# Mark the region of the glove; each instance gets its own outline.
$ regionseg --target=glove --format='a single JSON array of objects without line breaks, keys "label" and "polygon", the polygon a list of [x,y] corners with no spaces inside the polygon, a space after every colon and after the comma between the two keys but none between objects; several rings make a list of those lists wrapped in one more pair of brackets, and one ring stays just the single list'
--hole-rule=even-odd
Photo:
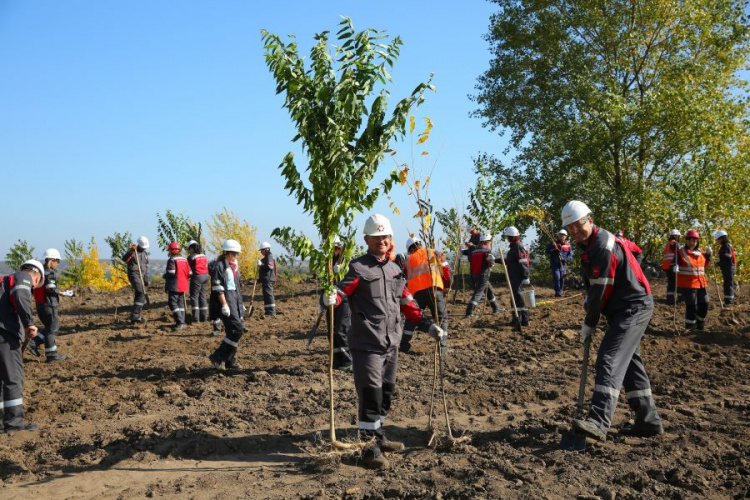
[{"label": "glove", "polygon": [[712,250],[710,246],[708,247],[706,247],[704,251],[704,255],[708,258],[710,258],[712,255]]},{"label": "glove", "polygon": [[333,273],[339,273],[340,269],[340,265],[338,264],[336,264],[332,266]]},{"label": "glove", "polygon": [[596,331],[596,327],[590,327],[584,323],[583,322],[581,329],[581,338],[582,342],[584,342]]},{"label": "glove", "polygon": [[673,265],[672,268],[672,272],[676,274],[677,273],[679,272],[679,266],[677,265]]},{"label": "glove", "polygon": [[60,295],[69,297],[73,297],[74,295],[74,291],[72,290],[68,290],[60,293]]},{"label": "glove", "polygon": [[530,286],[531,284],[530,280],[527,278],[528,279],[524,279],[521,283],[521,285],[526,286]]},{"label": "glove", "polygon": [[226,317],[229,317],[231,313],[230,309],[227,303],[221,306],[221,314]]},{"label": "glove", "polygon": [[257,263],[258,266],[262,266],[263,264],[261,260],[258,260]]},{"label": "glove", "polygon": [[327,307],[334,306],[336,305],[337,299],[337,292],[333,291],[327,295],[324,295],[322,299],[323,305]]},{"label": "glove", "polygon": [[442,341],[447,338],[446,332],[439,326],[433,323],[428,330],[428,335],[435,340]]}]

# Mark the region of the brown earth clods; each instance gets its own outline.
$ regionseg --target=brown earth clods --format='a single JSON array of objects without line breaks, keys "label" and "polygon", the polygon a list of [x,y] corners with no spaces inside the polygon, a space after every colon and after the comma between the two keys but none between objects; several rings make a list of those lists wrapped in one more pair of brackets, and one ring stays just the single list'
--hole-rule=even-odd
[{"label": "brown earth clods", "polygon": [[[677,310],[678,335],[673,331],[673,307],[663,302],[665,281],[653,282],[658,304],[641,346],[666,434],[652,439],[618,438],[616,430],[631,417],[622,396],[611,434],[605,443],[588,443],[585,454],[558,448],[574,414],[582,352],[578,331],[583,314],[579,296],[532,309],[531,325],[521,333],[508,326],[508,311],[492,316],[485,307],[480,318],[462,319],[468,292],[459,292],[457,302],[451,306],[450,353],[444,363],[445,384],[455,436],[468,435],[470,442],[452,447],[429,448],[428,416],[433,366],[432,343],[420,332],[412,345],[423,355],[400,357],[396,398],[386,426],[389,438],[405,441],[407,451],[389,456],[393,468],[384,472],[366,470],[354,455],[325,456],[328,424],[327,339],[318,336],[308,351],[304,340],[318,313],[315,284],[277,285],[278,317],[262,320],[258,301],[237,355],[243,368],[235,372],[216,372],[206,359],[221,339],[210,335],[210,323],[197,323],[173,333],[164,293],[152,286],[146,324],[132,327],[126,322],[132,297],[128,288],[111,294],[83,290],[75,298],[62,298],[59,349],[71,359],[50,365],[26,352],[26,419],[40,425],[42,432],[0,436],[0,498],[444,498],[577,498],[581,499],[700,498],[750,498],[750,306],[745,289],[739,295],[740,304],[722,312],[711,284],[712,302],[705,333],[682,334],[682,303]],[[356,434],[356,400],[351,373],[335,373],[338,436],[352,440]],[[538,301],[551,301],[551,289],[536,287]],[[587,400],[592,393],[594,357],[592,353]],[[504,302],[508,296],[500,280],[496,288]],[[440,403],[436,423],[445,430]]]}]

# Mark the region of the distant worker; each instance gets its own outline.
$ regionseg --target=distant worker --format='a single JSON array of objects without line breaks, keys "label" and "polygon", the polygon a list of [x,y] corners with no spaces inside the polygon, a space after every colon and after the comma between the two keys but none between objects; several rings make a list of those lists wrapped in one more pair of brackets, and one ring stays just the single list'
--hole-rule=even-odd
[{"label": "distant worker", "polygon": [[642,249],[636,244],[632,241],[624,237],[624,231],[620,229],[616,234],[617,237],[624,241],[625,247],[632,253],[639,265],[642,263],[643,258]]},{"label": "distant worker", "polygon": [[224,324],[225,336],[217,349],[208,357],[215,368],[220,369],[224,368],[236,370],[241,368],[236,358],[239,342],[244,333],[243,315],[246,310],[242,302],[241,275],[237,260],[241,250],[241,245],[235,240],[227,239],[222,246],[222,255],[218,257],[213,266],[211,274],[211,293],[209,306],[213,317],[219,317]]},{"label": "distant worker", "polygon": [[[351,311],[348,302],[344,302],[334,309],[333,349],[334,353],[333,368],[337,370],[348,371],[352,371],[352,359],[349,350],[347,335],[351,326]],[[340,239],[336,237],[334,242],[333,273],[338,276],[343,272],[347,270],[341,268],[344,261],[344,245]],[[329,314],[324,314],[327,322]]]},{"label": "distant worker", "polygon": [[452,284],[452,273],[449,262],[446,259],[444,253],[440,251],[436,251],[435,253],[441,267],[441,276],[443,281],[444,289],[444,295],[448,296],[447,295],[451,288]]},{"label": "distant worker", "polygon": [[358,399],[359,438],[364,442],[374,442],[363,450],[364,463],[371,468],[386,469],[390,464],[383,452],[404,451],[404,443],[388,440],[383,429],[395,393],[399,346],[402,334],[401,314],[435,339],[441,339],[443,331],[422,314],[409,292],[400,269],[389,257],[392,233],[390,221],[379,213],[368,218],[364,226],[364,236],[368,253],[351,261],[346,275],[331,294],[322,296],[322,306],[340,307],[345,301],[350,304],[352,315],[352,326],[349,332],[349,345],[352,353],[354,382]]},{"label": "distant worker", "polygon": [[472,252],[478,248],[479,248],[480,242],[481,233],[479,229],[471,227],[469,227],[469,234],[470,236],[469,240],[464,243],[466,247],[462,252],[465,256],[469,257]]},{"label": "distant worker", "polygon": [[57,249],[51,248],[44,252],[44,285],[34,289],[34,297],[36,304],[37,314],[44,326],[44,331],[37,331],[37,336],[29,341],[28,349],[37,356],[41,355],[39,348],[44,343],[45,349],[46,362],[50,363],[66,360],[66,356],[59,353],[56,339],[59,329],[59,292],[57,286],[57,269],[61,260],[61,255]]},{"label": "distant worker", "polygon": [[194,240],[187,243],[188,255],[187,259],[191,270],[190,287],[190,299],[192,310],[193,321],[199,321],[203,322],[208,321],[208,288],[210,279],[208,267],[208,257],[202,253],[201,244]]},{"label": "distant worker", "polygon": [[523,287],[531,285],[529,278],[530,274],[530,255],[521,242],[521,238],[519,230],[515,226],[510,226],[504,230],[504,235],[510,246],[505,259],[509,279],[513,293],[517,311],[518,311],[518,318],[513,311],[513,322],[520,322],[521,326],[529,326],[529,313],[528,306],[521,294]]},{"label": "distant worker", "polygon": [[576,419],[572,422],[573,429],[601,441],[605,440],[615,412],[621,388],[626,390],[625,396],[634,416],[634,425],[624,427],[618,432],[622,435],[643,437],[654,436],[664,432],[652,395],[651,385],[640,354],[640,342],[653,313],[653,301],[649,283],[632,253],[628,251],[623,240],[594,224],[592,213],[585,203],[571,200],[562,208],[562,223],[583,251],[581,258],[583,277],[587,292],[584,308],[586,312],[581,331],[583,343],[590,342],[602,314],[607,318],[607,326],[597,354],[594,392],[586,420]]},{"label": "distant worker", "polygon": [[568,234],[565,229],[561,229],[556,235],[556,239],[548,244],[545,250],[550,259],[550,267],[552,272],[555,297],[562,297],[564,289],[564,282],[567,272],[567,265],[572,261],[573,255],[573,248],[567,240]]},{"label": "distant worker", "polygon": [[474,291],[466,310],[465,317],[472,316],[478,304],[484,300],[486,294],[492,308],[493,313],[497,313],[500,309],[497,303],[493,288],[490,282],[491,269],[494,264],[494,257],[491,252],[492,235],[488,234],[483,234],[479,236],[479,245],[471,254],[469,259],[471,276],[474,287]]},{"label": "distant worker", "polygon": [[18,272],[4,277],[0,283],[0,392],[2,396],[2,416],[4,432],[10,434],[22,431],[35,431],[40,429],[36,424],[24,422],[24,404],[23,399],[24,371],[23,358],[21,349],[24,339],[33,339],[37,334],[37,328],[34,324],[32,308],[32,289],[43,287],[45,271],[41,263],[36,260],[27,260],[20,267]]},{"label": "distant worker", "polygon": [[711,252],[709,245],[704,252],[699,248],[698,243],[700,236],[697,230],[691,229],[685,233],[685,245],[677,251],[677,262],[673,269],[676,275],[676,286],[678,291],[682,296],[685,303],[685,328],[691,331],[704,330],[709,301],[705,271],[710,262]]},{"label": "distant worker", "polygon": [[680,231],[676,229],[672,229],[669,235],[667,244],[664,249],[661,267],[665,272],[667,276],[667,286],[666,299],[667,303],[672,304],[674,303],[677,296],[676,289],[676,276],[672,268],[676,265],[677,253],[679,250],[679,240],[681,236]]},{"label": "distant worker", "polygon": [[149,247],[149,241],[147,237],[141,235],[131,248],[121,259],[126,263],[128,279],[134,291],[134,301],[130,319],[131,323],[146,322],[142,315],[142,310],[146,302],[146,292],[145,288],[149,286],[148,271],[148,267],[149,259],[147,251]]},{"label": "distant worker", "polygon": [[[436,253],[431,249],[424,248],[422,240],[418,238],[408,238],[406,243],[407,257],[405,264],[407,287],[414,300],[423,311],[427,309],[431,311],[433,323],[439,318],[439,323],[445,334],[441,343],[441,348],[447,348],[448,319],[444,294],[444,284],[442,278],[442,264],[438,261]],[[407,319],[404,324],[403,333],[400,345],[400,352],[411,353],[411,343],[417,324]]]},{"label": "distant worker", "polygon": [[271,245],[267,242],[262,242],[259,249],[263,257],[258,262],[258,270],[259,282],[261,283],[264,302],[264,313],[265,317],[276,317],[276,310],[274,294],[274,284],[277,278],[277,266],[271,252]]},{"label": "distant worker", "polygon": [[735,252],[729,241],[727,232],[723,230],[719,230],[714,233],[714,238],[721,246],[719,253],[719,259],[716,265],[722,270],[724,302],[728,305],[732,305],[735,300],[735,295],[736,285],[734,281],[734,277],[737,269],[737,264]]},{"label": "distant worker", "polygon": [[171,242],[168,247],[168,258],[165,272],[163,276],[165,280],[165,290],[168,295],[168,304],[175,322],[172,329],[179,331],[186,328],[185,320],[186,316],[185,306],[186,302],[184,294],[189,291],[191,270],[187,259],[181,255],[182,248],[177,242]]}]

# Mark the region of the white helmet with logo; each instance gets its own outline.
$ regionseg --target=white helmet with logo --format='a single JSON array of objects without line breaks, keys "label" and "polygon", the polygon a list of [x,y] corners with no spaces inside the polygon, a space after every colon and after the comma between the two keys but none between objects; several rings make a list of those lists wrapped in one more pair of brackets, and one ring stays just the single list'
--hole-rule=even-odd
[{"label": "white helmet with logo", "polygon": [[393,233],[390,221],[384,216],[380,214],[372,214],[365,222],[363,233],[368,236],[379,236],[392,235]]},{"label": "white helmet with logo", "polygon": [[235,240],[231,239],[227,239],[224,243],[222,249],[223,252],[232,252],[241,253],[241,246],[239,242]]},{"label": "white helmet with logo", "polygon": [[675,236],[680,237],[681,235],[680,231],[677,229],[672,229],[669,234],[669,236]]},{"label": "white helmet with logo", "polygon": [[54,248],[50,248],[44,251],[43,259],[52,259],[61,260],[61,255],[59,251]]},{"label": "white helmet with logo", "polygon": [[562,225],[567,226],[591,214],[592,212],[584,202],[573,200],[566,203],[563,208],[561,216],[562,218]]},{"label": "white helmet with logo", "polygon": [[21,270],[35,270],[41,275],[40,279],[35,288],[38,288],[44,285],[44,276],[45,274],[43,265],[37,260],[33,259],[29,259],[22,263],[20,267]]},{"label": "white helmet with logo", "polygon": [[144,236],[140,236],[137,240],[137,246],[144,249],[148,249],[149,247],[149,242],[148,238]]},{"label": "white helmet with logo", "polygon": [[718,230],[714,232],[713,236],[715,240],[717,240],[723,237],[725,237],[729,234],[726,231],[722,230]]},{"label": "white helmet with logo", "polygon": [[339,238],[341,237],[336,236],[333,241],[334,247],[343,247],[342,240]]},{"label": "white helmet with logo", "polygon": [[406,248],[407,252],[408,252],[412,245],[418,244],[422,244],[423,243],[421,239],[417,237],[418,238],[413,238],[409,237],[411,238],[407,238],[406,244]]},{"label": "white helmet with logo", "polygon": [[482,233],[480,236],[479,241],[481,242],[492,241],[493,237],[490,233]]},{"label": "white helmet with logo", "polygon": [[262,242],[259,248],[259,250],[269,249],[270,251],[271,247],[271,246],[269,242],[265,241],[263,242]]},{"label": "white helmet with logo", "polygon": [[504,236],[509,237],[513,237],[520,236],[520,232],[519,231],[516,227],[512,226],[508,227],[504,230]]},{"label": "white helmet with logo", "polygon": [[569,236],[567,230],[563,229],[562,229],[556,234],[561,235]]}]

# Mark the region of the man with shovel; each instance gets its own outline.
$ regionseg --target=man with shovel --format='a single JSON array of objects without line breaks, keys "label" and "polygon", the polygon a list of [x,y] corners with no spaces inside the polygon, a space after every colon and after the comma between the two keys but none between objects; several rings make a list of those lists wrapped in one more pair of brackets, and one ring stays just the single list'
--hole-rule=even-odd
[{"label": "man with shovel", "polygon": [[149,241],[145,236],[141,236],[131,247],[131,248],[121,259],[126,263],[128,279],[134,291],[134,301],[130,319],[132,323],[145,322],[141,314],[143,308],[147,301],[147,297],[145,289],[148,285],[148,264],[149,260],[147,250],[149,247]]},{"label": "man with shovel", "polygon": [[584,342],[595,332],[601,315],[607,317],[608,325],[597,354],[595,384],[590,410],[585,420],[581,418],[573,420],[572,426],[575,431],[601,441],[605,440],[615,411],[621,387],[625,388],[628,405],[635,412],[634,425],[624,427],[618,432],[622,435],[648,437],[663,433],[663,427],[652,397],[650,382],[640,355],[640,341],[653,313],[653,300],[649,284],[635,258],[627,248],[627,244],[609,232],[596,226],[593,221],[592,214],[586,204],[580,201],[570,201],[562,209],[562,222],[583,251],[581,258],[584,281],[587,291],[584,306],[586,313],[580,333]]}]

